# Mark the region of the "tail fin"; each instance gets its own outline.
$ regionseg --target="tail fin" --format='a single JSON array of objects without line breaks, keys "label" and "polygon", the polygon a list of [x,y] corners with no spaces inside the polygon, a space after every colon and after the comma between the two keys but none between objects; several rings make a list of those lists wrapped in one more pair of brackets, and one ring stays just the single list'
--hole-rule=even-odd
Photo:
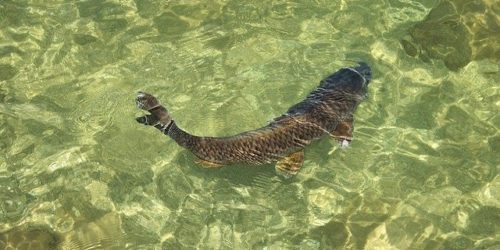
[{"label": "tail fin", "polygon": [[136,103],[137,107],[146,111],[147,111],[151,114],[136,118],[137,122],[141,123],[141,124],[153,126],[165,133],[171,125],[173,121],[170,115],[165,107],[161,105],[155,97],[150,94],[142,92],[138,92],[136,99]]}]

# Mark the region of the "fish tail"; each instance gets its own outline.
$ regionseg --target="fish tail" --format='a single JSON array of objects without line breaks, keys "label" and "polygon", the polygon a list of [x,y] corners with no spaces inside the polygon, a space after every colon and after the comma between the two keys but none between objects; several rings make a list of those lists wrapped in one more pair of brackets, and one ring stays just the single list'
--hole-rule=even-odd
[{"label": "fish tail", "polygon": [[162,105],[160,103],[153,95],[143,92],[138,92],[136,99],[136,103],[137,107],[146,111],[150,112],[150,114],[136,118],[136,121],[142,124],[146,125],[153,126],[158,129],[165,133],[168,132],[169,127],[171,126],[173,122],[172,118],[166,108]]},{"label": "fish tail", "polygon": [[201,138],[193,135],[179,128],[174,121],[165,107],[161,105],[157,99],[153,95],[139,91],[136,98],[136,103],[137,107],[149,112],[150,114],[136,118],[137,122],[146,125],[152,126],[158,129],[164,134],[168,136],[178,143],[181,146],[186,148],[198,156],[200,155],[200,147],[199,143]]}]

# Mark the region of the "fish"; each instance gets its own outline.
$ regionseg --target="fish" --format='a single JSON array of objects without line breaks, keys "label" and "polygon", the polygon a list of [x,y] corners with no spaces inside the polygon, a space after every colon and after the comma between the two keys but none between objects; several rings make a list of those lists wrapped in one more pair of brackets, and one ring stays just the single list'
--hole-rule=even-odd
[{"label": "fish", "polygon": [[137,107],[150,113],[135,119],[141,124],[152,126],[175,141],[177,144],[193,153],[203,167],[214,168],[230,165],[240,164],[245,165],[259,165],[275,163],[275,169],[277,174],[287,179],[297,174],[304,163],[304,148],[314,141],[326,136],[330,136],[339,142],[341,146],[348,146],[353,138],[353,131],[354,113],[359,104],[368,97],[368,85],[372,78],[371,68],[365,62],[359,62],[358,65],[342,68],[321,80],[318,86],[311,91],[302,101],[293,105],[283,114],[275,118],[263,127],[230,136],[214,137],[194,135],[180,128],[166,108],[160,103],[156,97],[148,93],[139,91],[135,99]]}]

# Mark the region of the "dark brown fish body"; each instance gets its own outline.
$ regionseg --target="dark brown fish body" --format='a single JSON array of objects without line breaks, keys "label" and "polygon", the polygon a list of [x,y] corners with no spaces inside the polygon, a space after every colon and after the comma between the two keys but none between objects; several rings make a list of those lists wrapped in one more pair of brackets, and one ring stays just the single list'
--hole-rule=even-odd
[{"label": "dark brown fish body", "polygon": [[150,112],[152,114],[137,118],[137,122],[154,126],[173,139],[181,146],[188,149],[206,164],[214,166],[239,163],[255,165],[274,162],[278,162],[276,168],[277,172],[286,177],[290,177],[298,172],[303,160],[303,147],[325,135],[330,135],[346,144],[352,137],[352,131],[353,113],[360,102],[365,98],[368,83],[371,78],[370,68],[362,62],[357,68],[344,68],[322,80],[319,86],[308,95],[305,100],[293,106],[284,114],[263,127],[258,129],[227,137],[204,137],[192,135],[179,128],[165,108],[152,95],[140,92],[136,100],[138,107]]}]

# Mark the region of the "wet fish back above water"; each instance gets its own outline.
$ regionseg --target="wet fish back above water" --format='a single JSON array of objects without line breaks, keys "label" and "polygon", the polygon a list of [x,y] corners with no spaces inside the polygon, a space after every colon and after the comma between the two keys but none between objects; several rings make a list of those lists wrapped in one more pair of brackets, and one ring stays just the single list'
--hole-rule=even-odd
[{"label": "wet fish back above water", "polygon": [[371,79],[371,69],[363,62],[357,67],[351,68],[343,68],[322,80],[319,86],[315,89],[302,101],[294,105],[284,114],[276,118],[264,127],[232,136],[222,137],[206,137],[193,135],[179,128],[167,110],[153,95],[142,92],[138,93],[136,101],[138,107],[151,113],[136,119],[140,123],[153,126],[176,141],[179,145],[189,150],[198,157],[204,166],[213,167],[240,163],[255,165],[276,162],[276,172],[287,178],[297,174],[303,162],[304,154],[303,147],[327,134],[333,137],[346,146],[352,139],[353,119],[353,113],[360,102],[366,98],[368,84]]}]

